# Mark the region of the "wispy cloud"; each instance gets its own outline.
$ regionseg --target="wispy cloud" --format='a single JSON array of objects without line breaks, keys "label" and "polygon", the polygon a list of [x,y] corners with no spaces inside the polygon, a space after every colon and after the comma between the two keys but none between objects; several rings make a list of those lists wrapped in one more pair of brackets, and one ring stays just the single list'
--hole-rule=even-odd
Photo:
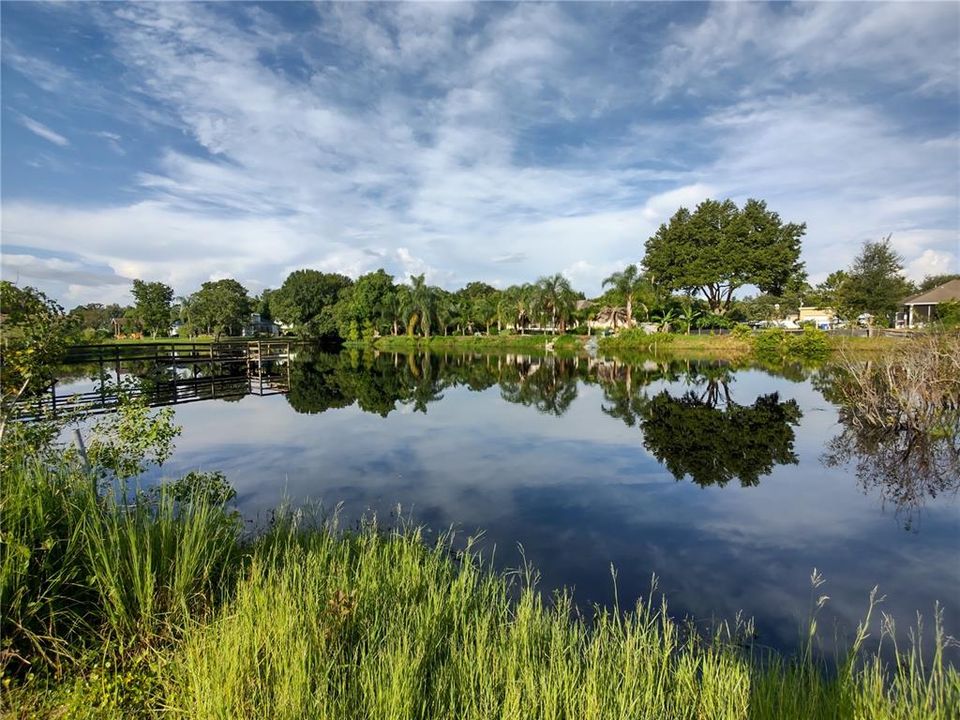
[{"label": "wispy cloud", "polygon": [[21,124],[34,134],[56,145],[63,147],[70,144],[67,138],[51,129],[45,125],[25,115],[21,115],[20,120]]}]

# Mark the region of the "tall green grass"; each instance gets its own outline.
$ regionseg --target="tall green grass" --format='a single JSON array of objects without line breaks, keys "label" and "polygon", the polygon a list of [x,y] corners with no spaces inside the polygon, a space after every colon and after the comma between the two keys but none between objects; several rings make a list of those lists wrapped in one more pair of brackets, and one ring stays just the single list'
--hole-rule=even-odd
[{"label": "tall green grass", "polygon": [[[304,524],[288,513],[257,539],[242,541],[237,518],[207,492],[183,496],[183,485],[150,493],[97,493],[89,475],[66,459],[39,459],[26,454],[5,457],[0,491],[3,678],[0,712],[15,717],[366,718],[956,718],[960,709],[960,676],[941,653],[947,642],[936,618],[935,650],[929,658],[916,647],[897,648],[889,665],[863,647],[869,614],[846,660],[832,671],[821,665],[810,648],[790,658],[753,648],[748,626],[723,626],[708,638],[670,617],[664,600],[648,599],[628,609],[599,607],[587,621],[564,592],[547,599],[536,589],[532,569],[506,575],[495,572],[470,546],[458,552],[448,536],[429,543],[415,527],[386,530],[368,524],[351,533],[332,526]],[[893,642],[892,621],[884,617],[884,643]]]},{"label": "tall green grass", "polygon": [[239,520],[203,495],[177,502],[172,487],[150,492],[97,492],[95,477],[67,458],[41,457],[6,446],[0,492],[0,590],[2,645],[0,649],[0,671],[16,674],[21,667],[42,663],[59,670],[64,662],[73,660],[90,644],[107,640],[125,646],[176,636],[191,617],[201,617],[225,588],[238,556]]},{"label": "tall green grass", "polygon": [[845,663],[830,673],[808,651],[790,659],[744,647],[742,628],[723,628],[707,639],[671,618],[664,601],[646,600],[624,614],[617,609],[599,609],[589,624],[577,615],[566,593],[546,602],[525,573],[511,589],[509,578],[495,574],[468,550],[454,555],[446,537],[428,547],[418,531],[383,533],[369,528],[348,537],[324,531],[296,535],[255,548],[249,571],[220,618],[187,634],[179,676],[172,680],[183,709],[198,718],[566,718],[953,718],[960,709],[960,678],[938,650],[931,664],[924,665],[916,648],[900,654],[892,668],[862,650],[868,617]]}]

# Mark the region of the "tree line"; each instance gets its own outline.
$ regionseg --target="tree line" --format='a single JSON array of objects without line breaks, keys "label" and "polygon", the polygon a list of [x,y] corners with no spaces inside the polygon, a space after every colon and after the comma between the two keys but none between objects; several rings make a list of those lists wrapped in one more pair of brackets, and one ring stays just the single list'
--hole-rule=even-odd
[{"label": "tree line", "polygon": [[[922,292],[960,275],[934,275],[915,285],[904,277],[904,259],[893,249],[890,237],[864,242],[854,262],[815,286],[810,284],[800,254],[806,223],[785,222],[761,200],[749,199],[741,208],[731,201],[706,200],[691,211],[682,207],[646,241],[643,259],[603,279],[603,293],[589,302],[561,273],[501,289],[476,280],[453,292],[427,283],[423,274],[400,283],[382,268],[354,279],[342,274],[303,269],[290,273],[279,288],[252,295],[234,278],[206,282],[192,295],[175,297],[173,289],[163,283],[134,280],[132,306],[90,304],[70,311],[82,327],[101,333],[113,331],[117,317],[123,331],[165,336],[174,322],[183,335],[237,335],[248,324],[252,312],[281,324],[285,331],[308,337],[358,340],[383,335],[437,335],[527,331],[533,328],[561,333],[579,326],[606,307],[614,325],[641,322],[682,329],[730,327],[734,323],[776,319],[797,311],[801,305],[832,308],[843,320],[853,321],[866,312],[877,325],[889,325],[904,297]],[[738,298],[744,288],[756,288],[756,293]]]}]

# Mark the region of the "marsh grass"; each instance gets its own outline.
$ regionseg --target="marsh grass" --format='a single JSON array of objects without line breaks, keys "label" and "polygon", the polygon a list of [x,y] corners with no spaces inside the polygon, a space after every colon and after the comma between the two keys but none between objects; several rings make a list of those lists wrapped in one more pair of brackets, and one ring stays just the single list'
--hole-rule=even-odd
[{"label": "marsh grass", "polygon": [[[654,593],[629,608],[596,608],[589,619],[582,616],[566,592],[545,598],[530,566],[503,575],[471,545],[446,535],[432,541],[418,528],[403,524],[389,530],[369,522],[349,531],[303,520],[299,513],[280,512],[272,526],[254,539],[242,540],[235,516],[204,493],[187,502],[167,492],[98,495],[79,467],[23,458],[5,464],[0,497],[4,651],[2,712],[13,717],[361,718],[954,718],[960,708],[960,677],[943,659],[944,636],[937,615],[934,654],[924,657],[917,642],[896,652],[892,665],[863,649],[868,627],[875,624],[873,601],[847,659],[831,671],[817,659],[812,649],[817,630],[813,615],[807,647],[795,657],[784,657],[752,645],[749,623],[722,625],[708,637],[670,616],[665,600]],[[893,622],[883,617],[883,642],[893,642]]]},{"label": "marsh grass", "polygon": [[239,518],[202,496],[178,503],[171,490],[97,493],[96,479],[71,459],[32,456],[7,446],[5,452],[0,501],[0,605],[3,609],[0,669],[7,676],[38,664],[58,670],[81,655],[90,643],[111,642],[117,647],[141,645],[176,636],[187,622],[209,610],[235,568],[239,534]]},{"label": "marsh grass", "polygon": [[529,568],[506,576],[495,573],[471,547],[455,552],[448,536],[429,544],[415,527],[387,532],[370,527],[346,536],[321,529],[255,548],[250,567],[233,600],[217,620],[188,632],[173,694],[198,718],[244,717],[317,718],[944,718],[954,717],[960,705],[960,683],[956,670],[945,665],[940,649],[947,642],[938,626],[934,658],[924,666],[917,646],[899,654],[893,667],[862,651],[877,603],[873,594],[853,646],[838,668],[830,670],[814,657],[815,615],[807,647],[797,657],[787,658],[749,645],[750,624],[722,625],[708,638],[670,617],[665,600],[654,593],[628,610],[598,607],[589,622],[577,613],[567,593],[547,599],[535,588],[535,574]]}]

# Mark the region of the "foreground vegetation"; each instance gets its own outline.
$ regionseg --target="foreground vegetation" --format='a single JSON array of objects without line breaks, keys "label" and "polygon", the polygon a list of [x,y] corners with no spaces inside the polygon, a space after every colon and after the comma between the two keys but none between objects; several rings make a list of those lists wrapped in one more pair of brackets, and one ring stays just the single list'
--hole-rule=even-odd
[{"label": "foreground vegetation", "polygon": [[[369,523],[343,533],[333,524],[308,523],[301,513],[280,513],[267,531],[248,539],[236,514],[226,506],[232,494],[219,475],[195,475],[149,492],[123,492],[124,483],[96,484],[97,465],[87,471],[76,453],[34,451],[17,432],[7,439],[0,499],[3,538],[1,564],[3,712],[12,717],[150,717],[170,713],[184,717],[527,718],[950,718],[960,707],[960,676],[942,657],[946,640],[938,627],[933,658],[922,659],[918,647],[899,649],[891,665],[863,649],[868,630],[876,621],[872,602],[852,648],[835,672],[828,672],[814,654],[815,619],[804,651],[789,659],[752,646],[749,624],[724,625],[707,638],[669,616],[665,602],[651,598],[629,608],[597,609],[590,622],[580,616],[565,593],[545,601],[529,567],[511,575],[498,575],[472,548],[445,536],[431,542],[415,527],[388,530]],[[892,622],[884,621],[881,647],[892,642]]]}]

